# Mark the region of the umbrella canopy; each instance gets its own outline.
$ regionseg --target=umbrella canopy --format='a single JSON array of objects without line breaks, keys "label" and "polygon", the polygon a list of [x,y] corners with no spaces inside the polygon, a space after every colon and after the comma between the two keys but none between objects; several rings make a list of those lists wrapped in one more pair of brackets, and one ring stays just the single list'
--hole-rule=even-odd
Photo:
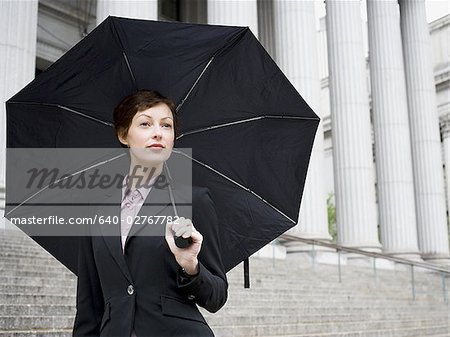
[{"label": "umbrella canopy", "polygon": [[[223,260],[227,271],[296,224],[312,146],[319,119],[283,74],[248,28],[238,27],[162,22],[109,17],[93,31],[43,73],[7,102],[7,148],[116,148],[120,145],[114,134],[112,111],[122,98],[141,89],[155,89],[176,103],[182,131],[176,142],[176,147],[192,148],[193,183],[210,189],[219,217]],[[76,273],[76,266],[67,262],[76,252],[54,248],[61,245],[56,238],[33,238]],[[7,171],[7,216],[12,207],[8,203],[8,175]]]}]

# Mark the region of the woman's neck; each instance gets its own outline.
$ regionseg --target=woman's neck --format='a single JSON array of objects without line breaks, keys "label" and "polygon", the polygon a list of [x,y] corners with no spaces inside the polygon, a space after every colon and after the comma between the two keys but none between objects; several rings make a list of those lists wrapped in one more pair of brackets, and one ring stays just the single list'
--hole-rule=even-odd
[{"label": "woman's neck", "polygon": [[154,179],[162,173],[163,163],[159,163],[158,165],[145,164],[137,163],[132,160],[130,164],[130,167],[128,179],[128,183],[132,189],[139,188],[143,186],[149,189],[152,183],[153,183]]}]

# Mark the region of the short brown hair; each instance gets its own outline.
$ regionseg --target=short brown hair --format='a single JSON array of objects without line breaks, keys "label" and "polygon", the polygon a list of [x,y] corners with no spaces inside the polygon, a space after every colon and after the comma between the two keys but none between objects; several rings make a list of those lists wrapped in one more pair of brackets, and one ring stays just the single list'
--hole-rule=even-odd
[{"label": "short brown hair", "polygon": [[117,135],[123,136],[127,135],[130,126],[133,118],[137,112],[146,110],[160,103],[166,104],[172,112],[173,117],[175,137],[178,135],[178,123],[175,105],[173,101],[156,91],[143,89],[134,94],[127,96],[118,104],[114,110],[113,116],[115,129]]}]

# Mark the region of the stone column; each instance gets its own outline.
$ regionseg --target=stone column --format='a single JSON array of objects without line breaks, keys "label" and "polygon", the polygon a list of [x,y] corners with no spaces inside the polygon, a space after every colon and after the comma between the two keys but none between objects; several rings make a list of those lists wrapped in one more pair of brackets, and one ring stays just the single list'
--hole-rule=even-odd
[{"label": "stone column", "polygon": [[382,244],[385,253],[399,255],[406,258],[419,259],[414,192],[410,137],[404,68],[401,41],[400,22],[397,0],[367,0],[367,6],[370,60],[373,121],[375,134],[375,154],[377,168],[378,204]]},{"label": "stone column", "polygon": [[132,18],[141,19],[158,20],[158,0],[97,0],[97,25],[110,15],[116,16],[120,16]]},{"label": "stone column", "polygon": [[442,117],[440,125],[443,142],[443,156],[445,168],[445,175],[446,185],[445,185],[447,201],[447,210],[450,210],[450,115],[448,114]]},{"label": "stone column", "polygon": [[[4,210],[5,176],[6,136],[6,111],[4,102],[10,98],[20,90],[34,78],[35,74],[37,30],[38,4],[38,0],[29,0],[25,1],[0,1],[0,97],[0,204],[0,217],[3,217]],[[0,228],[4,225],[0,222]]]},{"label": "stone column", "polygon": [[411,132],[416,204],[419,240],[419,246],[423,258],[437,262],[449,263],[449,247],[445,200],[440,138],[433,71],[430,52],[431,48],[430,39],[426,17],[424,0],[400,0],[401,28],[406,77],[409,117]]},{"label": "stone column", "polygon": [[258,0],[257,4],[258,18],[258,30],[259,40],[264,47],[274,60],[276,60],[275,40],[274,25],[275,25],[274,18],[274,10],[273,8],[274,4],[274,0]]},{"label": "stone column", "polygon": [[360,1],[346,1],[326,0],[326,16],[328,51],[331,114],[332,118],[333,161],[334,171],[337,226],[338,243],[342,245],[356,247],[367,250],[380,251],[380,245],[378,240],[372,148],[371,129],[362,32]]},{"label": "stone column", "polygon": [[[320,116],[320,83],[318,67],[318,56],[315,6],[312,1],[295,1],[273,0],[276,55],[276,62],[297,90],[314,111]],[[289,231],[288,234],[306,238],[330,241],[331,237],[328,232],[328,225],[326,199],[323,177],[323,127],[321,121],[316,136],[309,165],[299,218],[298,225]],[[310,247],[297,242],[286,242],[287,252],[292,253],[304,250],[310,250]]]},{"label": "stone column", "polygon": [[208,16],[208,23],[211,24],[223,25],[240,26],[248,26],[256,37],[258,37],[258,23],[257,0],[241,0],[237,1],[223,0],[208,0],[207,4]]}]

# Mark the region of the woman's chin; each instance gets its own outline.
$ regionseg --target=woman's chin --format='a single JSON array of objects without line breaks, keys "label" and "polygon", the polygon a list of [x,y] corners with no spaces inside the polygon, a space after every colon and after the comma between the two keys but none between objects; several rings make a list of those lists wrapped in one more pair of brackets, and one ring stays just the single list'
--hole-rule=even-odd
[{"label": "woman's chin", "polygon": [[135,164],[141,164],[147,166],[149,165],[160,166],[167,160],[168,160],[171,154],[171,150],[163,148],[154,149],[152,148],[147,148],[143,149],[133,149],[130,151],[134,160]]},{"label": "woman's chin", "polygon": [[134,167],[141,168],[145,168],[146,173],[147,172],[151,172],[149,171],[154,170],[156,172],[160,172],[165,161],[167,161],[170,156],[170,153],[163,153],[159,154],[148,154],[144,156],[133,156],[132,159],[132,164]]}]

